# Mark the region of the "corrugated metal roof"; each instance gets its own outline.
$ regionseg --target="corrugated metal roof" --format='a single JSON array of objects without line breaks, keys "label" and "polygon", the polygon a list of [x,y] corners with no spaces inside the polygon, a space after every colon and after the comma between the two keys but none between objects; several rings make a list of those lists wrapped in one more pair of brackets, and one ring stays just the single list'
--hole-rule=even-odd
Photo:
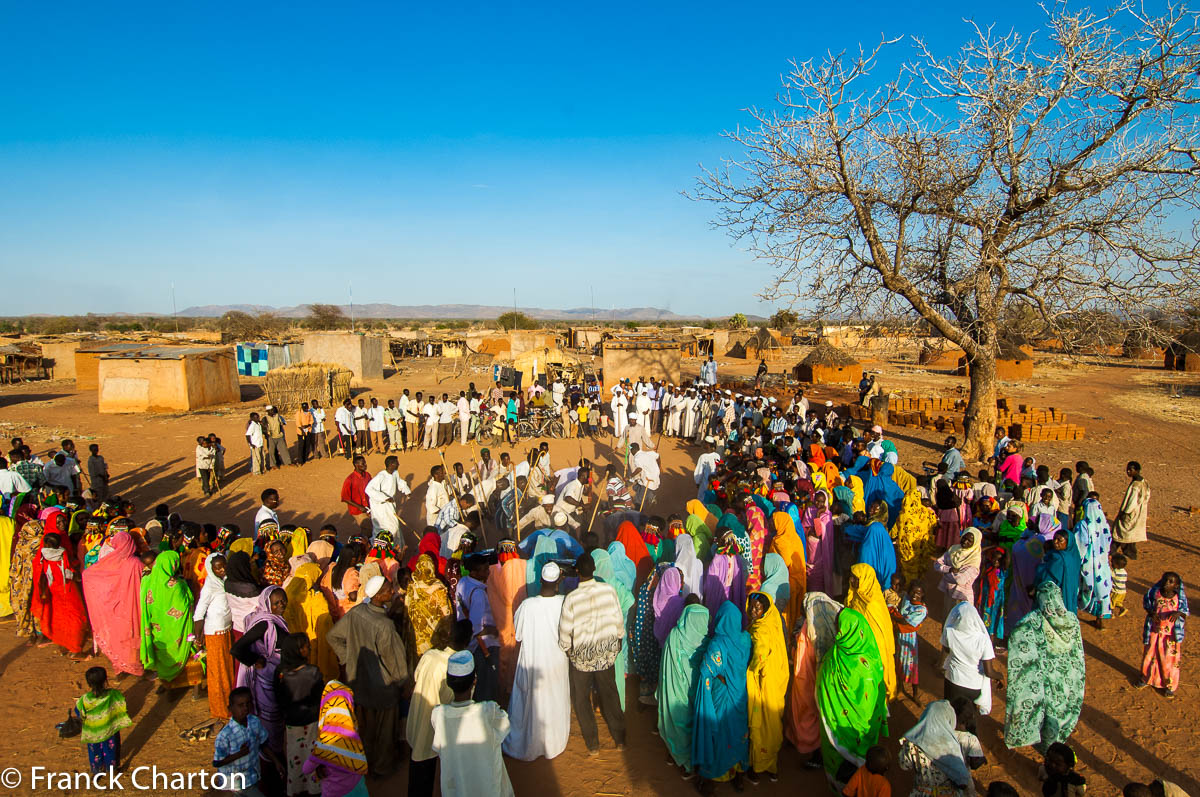
[{"label": "corrugated metal roof", "polygon": [[177,360],[189,356],[201,356],[219,353],[233,353],[229,347],[191,347],[169,346],[150,346],[124,351],[119,351],[103,355],[100,359],[156,359]]},{"label": "corrugated metal roof", "polygon": [[136,349],[146,348],[148,344],[142,343],[110,343],[106,344],[83,345],[76,351],[84,353],[107,353],[125,351]]}]

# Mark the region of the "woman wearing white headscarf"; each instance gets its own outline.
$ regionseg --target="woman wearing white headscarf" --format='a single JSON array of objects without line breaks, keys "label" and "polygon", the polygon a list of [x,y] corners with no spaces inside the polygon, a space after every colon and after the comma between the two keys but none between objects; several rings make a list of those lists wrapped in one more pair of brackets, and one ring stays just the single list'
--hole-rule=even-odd
[{"label": "woman wearing white headscarf", "polygon": [[972,777],[959,740],[955,734],[956,720],[955,712],[949,701],[942,700],[929,703],[914,727],[900,739],[899,763],[902,769],[914,771],[914,782],[910,797],[923,797],[928,794],[948,797],[965,797],[975,794]]},{"label": "woman wearing white headscarf", "polygon": [[703,597],[703,587],[704,567],[696,555],[695,542],[690,534],[685,533],[675,537],[675,566],[681,571],[685,595],[695,595]]},{"label": "woman wearing white headscarf", "polygon": [[991,712],[991,679],[999,680],[999,673],[994,668],[995,655],[990,636],[976,608],[969,602],[964,601],[957,604],[951,611],[943,628],[941,639],[943,651],[942,667],[945,673],[945,699],[950,700],[959,695],[975,703],[983,715]]}]

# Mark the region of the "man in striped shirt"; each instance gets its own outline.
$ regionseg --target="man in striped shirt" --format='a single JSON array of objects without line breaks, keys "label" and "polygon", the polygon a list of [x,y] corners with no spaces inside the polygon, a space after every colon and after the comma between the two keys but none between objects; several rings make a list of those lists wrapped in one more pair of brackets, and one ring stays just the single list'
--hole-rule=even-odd
[{"label": "man in striped shirt", "polygon": [[594,686],[599,700],[601,712],[618,751],[624,749],[625,737],[624,718],[617,689],[614,666],[625,636],[624,622],[617,595],[613,586],[594,580],[595,565],[590,553],[583,553],[574,564],[579,578],[579,586],[565,597],[559,625],[559,645],[569,657],[571,692],[574,711],[590,756],[598,755],[599,749],[598,730],[590,697]]}]

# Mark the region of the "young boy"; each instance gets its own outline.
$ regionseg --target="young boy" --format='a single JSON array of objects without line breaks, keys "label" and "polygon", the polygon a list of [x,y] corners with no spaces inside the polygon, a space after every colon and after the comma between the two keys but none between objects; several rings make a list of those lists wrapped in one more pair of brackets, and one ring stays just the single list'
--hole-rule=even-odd
[{"label": "young boy", "polygon": [[86,744],[89,764],[92,773],[105,772],[120,766],[120,731],[132,725],[123,695],[119,690],[108,688],[106,669],[98,666],[89,668],[85,673],[85,679],[90,691],[78,699],[74,710],[82,721],[81,740]]},{"label": "young boy", "polygon": [[230,692],[228,706],[230,714],[230,720],[217,735],[214,744],[213,766],[225,777],[224,785],[237,794],[247,797],[263,797],[257,785],[261,776],[261,766],[260,755],[265,755],[280,772],[284,771],[280,762],[272,750],[265,745],[269,735],[257,717],[251,714],[252,702],[252,690],[248,687],[237,687]]},{"label": "young boy", "polygon": [[842,791],[843,797],[891,797],[891,788],[886,776],[889,766],[889,756],[887,750],[879,744],[868,749],[865,756],[865,764],[856,771]]},{"label": "young boy", "polygon": [[[472,696],[475,680],[475,660],[470,650],[459,650],[452,654],[447,663],[446,685],[454,692],[454,702],[433,707],[431,719],[433,730],[432,750],[440,757],[441,792],[444,797],[476,797],[483,794],[512,797],[514,792],[503,761],[501,743],[508,734],[510,727],[508,714],[493,701],[473,702]],[[462,744],[462,739],[471,739],[471,744]]]},{"label": "young boy", "polygon": [[1074,771],[1076,757],[1070,746],[1056,741],[1047,748],[1039,775],[1042,782],[1041,790],[1043,797],[1083,797],[1086,790],[1086,783],[1083,777]]},{"label": "young boy", "polygon": [[1124,603],[1127,587],[1128,574],[1126,569],[1127,563],[1127,557],[1120,553],[1114,553],[1110,555],[1112,580],[1111,607],[1114,617],[1121,617],[1128,613]]}]

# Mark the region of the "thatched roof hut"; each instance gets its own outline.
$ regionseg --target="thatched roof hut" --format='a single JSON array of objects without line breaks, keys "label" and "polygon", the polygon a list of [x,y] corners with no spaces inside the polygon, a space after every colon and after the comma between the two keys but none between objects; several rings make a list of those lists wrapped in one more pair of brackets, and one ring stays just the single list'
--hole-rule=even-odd
[{"label": "thatched roof hut", "polygon": [[777,335],[764,326],[758,328],[745,344],[747,357],[751,358],[771,361],[781,359],[784,354],[782,343]]},{"label": "thatched roof hut", "polygon": [[793,368],[793,374],[798,381],[819,384],[857,383],[862,378],[862,367],[851,355],[823,340],[799,363]]}]

